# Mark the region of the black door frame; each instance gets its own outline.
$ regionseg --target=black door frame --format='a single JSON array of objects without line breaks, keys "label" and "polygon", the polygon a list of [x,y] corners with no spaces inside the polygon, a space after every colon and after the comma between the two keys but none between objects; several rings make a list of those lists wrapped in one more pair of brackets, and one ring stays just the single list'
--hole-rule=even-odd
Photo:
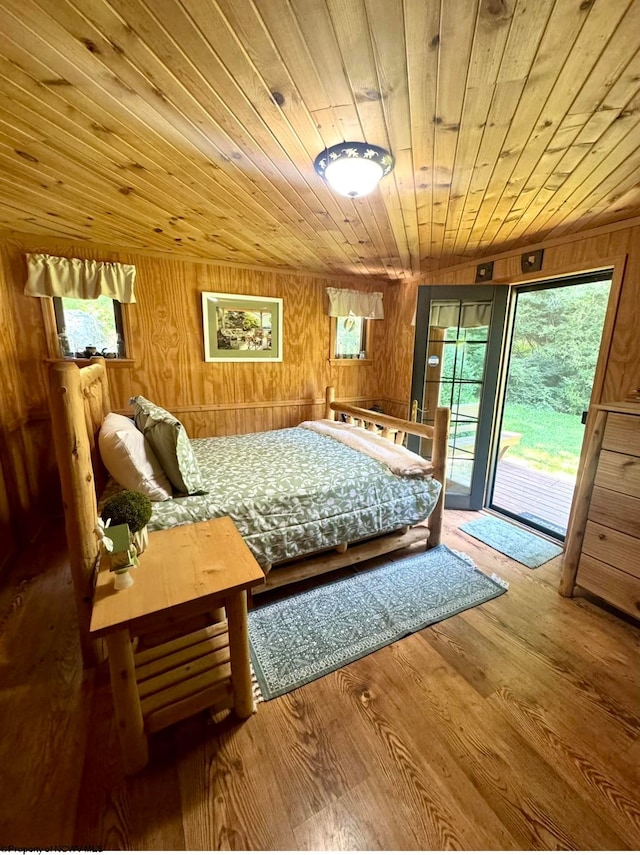
[{"label": "black door frame", "polygon": [[[457,286],[419,286],[416,316],[415,337],[411,398],[418,401],[419,412],[423,409],[427,358],[427,349],[429,330],[430,304],[432,300],[441,299],[463,300],[469,298],[492,301],[492,309],[485,363],[482,392],[478,417],[478,427],[470,494],[466,495],[447,492],[445,498],[445,508],[480,510],[484,505],[491,446],[492,428],[501,367],[505,326],[510,290],[509,285],[461,285]],[[419,453],[420,438],[410,436],[408,442],[409,448]]]},{"label": "black door frame", "polygon": [[[509,321],[505,330],[504,351],[504,358],[501,370],[504,380],[500,385],[500,395],[496,397],[495,405],[496,425],[495,435],[500,436],[504,417],[504,410],[516,317],[518,294],[601,281],[605,278],[610,278],[609,302],[614,284],[615,268],[612,266],[586,273],[571,274],[547,279],[537,279],[533,282],[515,283],[510,287],[509,310]],[[516,514],[493,504],[493,497],[496,474],[498,448],[493,448],[486,486],[486,505],[487,509],[526,525],[554,539],[564,542],[565,538],[557,532],[530,520],[524,520]]]}]

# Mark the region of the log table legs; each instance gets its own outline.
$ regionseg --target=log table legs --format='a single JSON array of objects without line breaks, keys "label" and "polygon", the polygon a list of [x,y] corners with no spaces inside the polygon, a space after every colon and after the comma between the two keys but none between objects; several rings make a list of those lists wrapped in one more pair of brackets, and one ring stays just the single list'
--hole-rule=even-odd
[{"label": "log table legs", "polygon": [[112,633],[107,638],[107,643],[112,692],[118,730],[122,751],[124,768],[127,775],[134,774],[144,768],[148,760],[148,749],[135,672],[134,656],[128,628]]}]

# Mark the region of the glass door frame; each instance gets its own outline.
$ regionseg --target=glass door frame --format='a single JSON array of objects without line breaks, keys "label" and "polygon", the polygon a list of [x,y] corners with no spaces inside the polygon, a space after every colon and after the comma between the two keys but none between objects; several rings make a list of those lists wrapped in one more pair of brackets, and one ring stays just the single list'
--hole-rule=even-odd
[{"label": "glass door frame", "polygon": [[[515,330],[518,294],[601,281],[604,278],[610,278],[611,282],[607,307],[594,379],[598,373],[598,364],[601,358],[607,322],[613,297],[617,300],[616,271],[613,265],[598,270],[582,273],[554,276],[550,278],[511,284],[509,289],[508,318],[505,328],[503,351],[504,357],[501,361],[499,386],[496,390],[495,408],[495,425],[494,436],[501,436],[513,342]],[[497,468],[499,450],[495,442],[488,463],[488,473],[486,481],[486,508],[492,512],[526,525],[553,539],[564,542],[566,538],[557,532],[529,520],[524,520],[517,514],[494,504],[493,499]],[[594,383],[588,408],[594,403],[596,388]],[[585,424],[583,447],[587,434],[587,425]],[[580,469],[575,482],[580,478]]]},{"label": "glass door frame", "polygon": [[[492,305],[477,427],[477,436],[474,454],[474,463],[469,494],[446,492],[445,497],[445,508],[461,510],[480,510],[484,505],[492,437],[492,428],[501,366],[507,309],[510,291],[509,285],[419,286],[416,316],[415,339],[411,399],[418,402],[419,411],[423,409],[424,400],[429,332],[430,305],[432,300],[472,300],[491,301]],[[419,437],[409,437],[408,444],[410,449],[419,453]]]}]

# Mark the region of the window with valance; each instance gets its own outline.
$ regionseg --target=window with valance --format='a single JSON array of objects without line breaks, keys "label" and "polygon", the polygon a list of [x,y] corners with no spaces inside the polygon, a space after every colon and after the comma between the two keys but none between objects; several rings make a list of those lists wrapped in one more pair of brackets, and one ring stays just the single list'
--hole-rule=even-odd
[{"label": "window with valance", "polygon": [[382,292],[366,292],[350,289],[326,288],[329,299],[328,315],[332,318],[331,339],[331,355],[333,359],[363,360],[369,358],[370,333],[369,320],[383,319]]},{"label": "window with valance", "polygon": [[59,257],[42,254],[27,254],[28,277],[24,293],[29,296],[52,299],[61,356],[88,356],[95,352],[113,358],[126,356],[122,304],[135,303],[134,286],[136,269],[134,265],[74,258]]}]

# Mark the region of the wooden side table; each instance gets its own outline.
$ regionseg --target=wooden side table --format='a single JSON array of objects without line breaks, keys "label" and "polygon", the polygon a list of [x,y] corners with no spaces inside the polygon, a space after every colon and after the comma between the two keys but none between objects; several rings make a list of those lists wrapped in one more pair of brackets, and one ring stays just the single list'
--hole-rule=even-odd
[{"label": "wooden side table", "polygon": [[[105,637],[108,650],[112,691],[126,774],[133,774],[141,770],[148,761],[147,735],[210,707],[231,708],[242,718],[248,718],[254,710],[251,682],[247,624],[247,590],[264,581],[264,575],[230,518],[226,517],[151,533],[147,550],[140,556],[140,566],[132,571],[134,586],[117,592],[113,585],[113,575],[106,567],[99,571],[95,590],[90,631],[94,637]],[[189,619],[207,614],[214,615],[214,624],[134,655],[131,638],[161,629],[176,628]]]}]

